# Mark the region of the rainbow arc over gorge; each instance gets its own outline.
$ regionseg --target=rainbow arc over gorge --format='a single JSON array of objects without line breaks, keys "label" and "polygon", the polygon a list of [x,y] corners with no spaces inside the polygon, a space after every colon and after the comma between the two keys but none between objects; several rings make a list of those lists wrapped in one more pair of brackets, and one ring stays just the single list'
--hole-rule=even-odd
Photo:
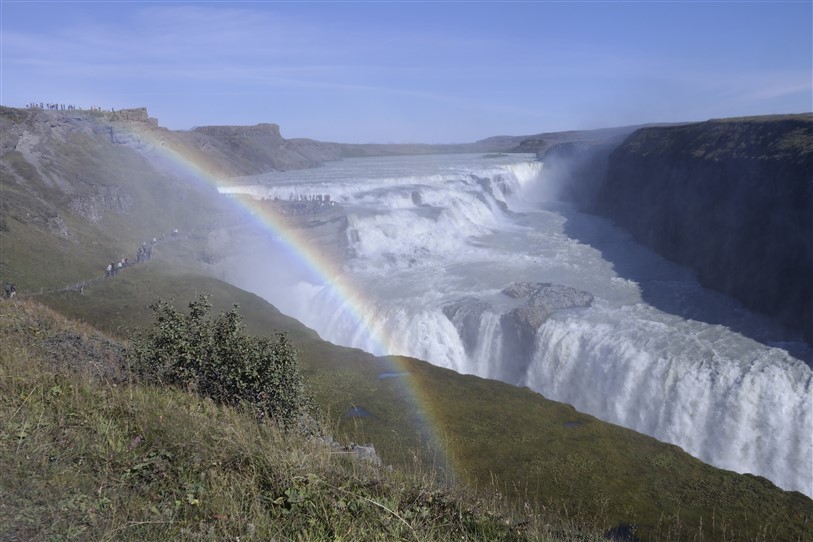
[{"label": "rainbow arc over gorge", "polygon": [[[365,330],[378,351],[388,353],[404,351],[393,337],[387,337],[383,329],[365,315],[365,299],[358,287],[350,282],[340,266],[315,249],[300,231],[289,226],[284,218],[256,199],[249,197],[229,198],[238,213],[242,213],[276,238],[285,249],[287,257],[303,265],[330,290],[330,294],[341,300],[344,310],[357,321],[358,329]],[[409,370],[407,362],[400,356],[388,354],[380,357],[389,367],[388,372],[398,374],[419,417],[425,437],[443,458],[447,478],[452,479],[457,476],[459,469],[455,468],[454,455],[450,449],[450,439],[440,438],[445,432],[431,395],[423,388]],[[202,151],[191,148],[163,136],[160,131],[147,129],[131,131],[144,147],[151,150],[180,172],[195,182],[216,188],[222,187],[225,177],[220,168]]]}]

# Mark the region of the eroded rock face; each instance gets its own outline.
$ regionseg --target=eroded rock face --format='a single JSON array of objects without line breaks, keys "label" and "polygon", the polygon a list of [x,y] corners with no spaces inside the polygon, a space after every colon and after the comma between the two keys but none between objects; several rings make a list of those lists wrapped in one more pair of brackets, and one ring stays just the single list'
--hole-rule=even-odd
[{"label": "eroded rock face", "polygon": [[[506,296],[517,301],[517,305],[499,316],[499,335],[494,335],[500,342],[502,363],[501,367],[492,367],[491,374],[501,380],[508,382],[518,382],[524,374],[535,353],[535,337],[538,330],[551,315],[559,310],[591,306],[593,294],[563,285],[548,283],[516,282],[507,286],[501,293]],[[474,297],[465,297],[446,304],[442,309],[445,315],[455,326],[468,355],[471,356],[475,352],[480,341],[481,326],[484,313],[496,311],[491,303]]]},{"label": "eroded rock face", "polygon": [[813,117],[807,114],[710,121],[680,126],[636,130],[610,157],[594,211],[612,219],[632,234],[634,238],[669,259],[693,269],[703,285],[732,296],[750,308],[773,316],[776,320],[803,331],[808,341],[813,343],[813,159]]},{"label": "eroded rock face", "polygon": [[479,300],[473,297],[466,297],[449,304],[445,305],[442,309],[445,316],[454,324],[463,343],[466,351],[468,355],[472,355],[476,348],[479,337],[479,331],[482,314],[487,310],[491,308],[490,304]]},{"label": "eroded rock face", "polygon": [[515,299],[527,297],[535,290],[535,283],[525,282],[515,282],[502,290],[501,293],[507,296]]},{"label": "eroded rock face", "polygon": [[503,349],[506,359],[514,358],[525,369],[534,354],[536,332],[555,311],[565,309],[590,306],[593,300],[592,294],[566,286],[548,283],[538,283],[518,282],[512,284],[503,290],[503,294],[513,298],[527,298],[527,303],[502,315],[500,322],[503,335]]},{"label": "eroded rock face", "polygon": [[54,234],[64,238],[70,238],[70,233],[64,220],[59,215],[48,217],[47,226],[49,231]]},{"label": "eroded rock face", "polygon": [[68,206],[71,211],[91,222],[97,223],[101,221],[106,211],[110,211],[119,214],[128,212],[133,205],[133,198],[129,194],[119,187],[115,186],[96,185],[92,187],[92,193],[84,195],[74,198],[69,202]]}]

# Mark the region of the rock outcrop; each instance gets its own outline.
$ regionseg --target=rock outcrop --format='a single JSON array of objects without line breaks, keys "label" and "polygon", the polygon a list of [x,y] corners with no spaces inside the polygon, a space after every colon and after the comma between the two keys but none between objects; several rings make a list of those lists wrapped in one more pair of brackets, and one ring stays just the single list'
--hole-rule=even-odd
[{"label": "rock outcrop", "polygon": [[483,313],[491,308],[490,304],[484,302],[472,297],[465,297],[446,305],[442,309],[444,314],[455,326],[457,330],[466,351],[469,356],[473,354],[477,346],[479,339],[480,324]]},{"label": "rock outcrop", "polygon": [[[513,306],[499,316],[499,338],[504,366],[498,368],[495,377],[502,381],[513,382],[520,380],[530,363],[535,351],[535,337],[538,330],[553,313],[560,310],[590,306],[593,300],[592,294],[563,285],[548,283],[514,282],[502,290],[502,294],[514,300]],[[454,301],[443,306],[443,313],[455,326],[468,355],[473,355],[481,339],[480,332],[484,313],[496,311],[491,303],[469,296]]]},{"label": "rock outcrop", "polygon": [[0,258],[0,279],[16,282],[21,292],[34,287],[54,287],[103,273],[105,264],[126,255],[135,260],[135,248],[145,240],[177,228],[187,231],[208,228],[210,222],[226,214],[226,203],[213,186],[179,167],[177,158],[166,148],[177,144],[171,131],[158,127],[145,109],[110,111],[15,109],[0,106],[0,189],[2,193],[0,214],[3,248]]},{"label": "rock outcrop", "polygon": [[105,116],[111,120],[118,121],[141,122],[148,123],[154,126],[158,126],[158,119],[150,117],[146,107],[138,107],[140,108],[123,109],[116,111],[104,112]]},{"label": "rock outcrop", "polygon": [[309,148],[309,153],[304,154],[297,151],[297,145],[292,145],[281,136],[279,125],[264,123],[251,126],[208,126],[196,128],[191,131],[176,134],[183,142],[204,149],[210,153],[216,153],[232,164],[234,176],[260,174],[271,171],[309,168],[321,165],[324,161],[337,158],[333,153],[319,153],[313,144]]},{"label": "rock outcrop", "polygon": [[525,303],[502,315],[500,321],[503,338],[504,359],[513,359],[522,364],[521,373],[527,366],[535,350],[535,340],[536,332],[555,311],[572,308],[589,306],[593,300],[592,294],[561,284],[517,282],[511,284],[502,291],[504,295],[516,299],[526,299]]},{"label": "rock outcrop", "polygon": [[535,153],[539,157],[550,148],[563,143],[574,143],[597,144],[613,142],[619,143],[628,135],[644,125],[594,129],[590,130],[576,130],[542,133],[533,135],[508,137],[502,136],[485,140],[498,144],[509,145],[505,148],[496,145],[494,150],[504,150],[508,152],[527,153]]},{"label": "rock outcrop", "polygon": [[813,118],[811,114],[719,120],[680,126],[638,129],[611,154],[594,210],[610,218],[632,233],[635,239],[668,258],[695,270],[701,283],[736,298],[749,308],[771,315],[779,321],[802,331],[809,342],[813,342],[813,137]]}]

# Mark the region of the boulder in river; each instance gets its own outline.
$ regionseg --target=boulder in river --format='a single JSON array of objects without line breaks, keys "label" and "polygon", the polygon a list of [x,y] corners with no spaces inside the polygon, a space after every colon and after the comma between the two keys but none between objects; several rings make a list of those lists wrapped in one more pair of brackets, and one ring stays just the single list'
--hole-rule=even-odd
[{"label": "boulder in river", "polygon": [[535,340],[536,332],[555,311],[564,309],[590,306],[594,297],[588,292],[558,284],[517,282],[511,284],[502,291],[504,295],[517,299],[528,298],[526,303],[502,315],[500,321],[502,330],[504,359],[514,359],[514,370],[520,369],[520,375],[528,365],[535,350]]}]

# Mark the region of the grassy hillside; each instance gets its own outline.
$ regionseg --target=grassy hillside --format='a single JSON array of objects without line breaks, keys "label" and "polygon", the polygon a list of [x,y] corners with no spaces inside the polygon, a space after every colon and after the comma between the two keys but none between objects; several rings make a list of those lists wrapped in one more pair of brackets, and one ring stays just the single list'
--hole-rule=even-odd
[{"label": "grassy hillside", "polygon": [[[578,412],[570,406],[548,400],[530,390],[449,371],[418,360],[402,359],[397,367],[409,371],[409,377],[379,378],[394,368],[388,361],[356,350],[328,344],[298,322],[282,314],[261,299],[215,279],[197,276],[157,260],[86,291],[83,296],[75,292],[46,295],[41,300],[68,316],[93,323],[112,334],[122,336],[150,321],[149,303],[156,295],[186,301],[200,291],[210,292],[215,308],[225,310],[237,302],[251,332],[270,336],[276,329],[288,332],[299,350],[306,379],[336,438],[344,441],[372,442],[386,463],[409,469],[416,460],[423,468],[430,467],[439,478],[478,489],[498,489],[511,503],[560,511],[564,517],[603,532],[621,525],[637,525],[637,535],[659,539],[676,526],[687,540],[702,528],[706,539],[751,539],[759,532],[768,533],[768,539],[797,540],[812,535],[804,517],[813,517],[813,503],[801,494],[784,492],[763,478],[732,473],[703,464],[678,448]],[[425,410],[440,442],[434,442],[420,410]],[[425,399],[419,405],[412,398],[416,388]],[[347,415],[359,408],[370,415],[360,417]]]},{"label": "grassy hillside", "polygon": [[35,112],[0,108],[0,127],[3,131],[0,195],[0,280],[15,282],[19,291],[60,286],[103,274],[106,263],[128,257],[134,260],[137,247],[145,241],[180,228],[184,233],[205,231],[223,217],[225,207],[214,188],[160,168],[150,160],[145,147],[136,139],[122,144],[113,134],[127,129],[104,120],[67,115],[55,116]]},{"label": "grassy hillside", "polygon": [[551,526],[540,514],[518,514],[498,500],[454,491],[435,482],[429,472],[422,476],[386,469],[319,438],[283,433],[269,425],[258,424],[250,414],[219,406],[186,392],[127,383],[128,372],[121,367],[122,345],[90,328],[73,323],[33,303],[4,302],[0,308],[0,338],[5,346],[0,361],[0,507],[0,539],[5,540],[419,540],[576,540],[585,532],[568,525]]},{"label": "grassy hillside", "polygon": [[[2,492],[26,484],[63,488],[56,501],[39,493],[15,493],[0,503],[31,502],[42,508],[12,509],[16,532],[43,516],[64,534],[99,512],[90,488],[108,487],[80,472],[75,479],[64,469],[45,476],[31,466],[48,470],[48,456],[75,441],[44,430],[42,442],[18,436],[17,416],[30,410],[29,427],[41,419],[59,428],[75,419],[113,430],[124,445],[106,445],[106,428],[85,435],[86,447],[114,460],[111,475],[119,483],[129,468],[146,462],[153,478],[144,494],[152,501],[166,474],[173,490],[156,498],[165,504],[181,501],[183,524],[165,537],[156,534],[170,512],[155,503],[155,516],[130,514],[128,495],[109,509],[114,518],[96,531],[78,530],[77,538],[118,538],[125,530],[151,538],[230,538],[262,520],[246,520],[221,531],[208,517],[249,514],[259,478],[228,477],[205,490],[217,503],[200,515],[192,480],[210,476],[208,465],[237,464],[256,474],[263,446],[288,449],[284,463],[298,465],[289,480],[330,480],[331,487],[351,487],[325,474],[335,467],[295,459],[310,455],[312,443],[265,434],[263,443],[230,436],[228,426],[246,426],[238,415],[177,392],[129,388],[124,401],[120,386],[63,380],[40,362],[55,359],[67,363],[97,349],[116,351],[118,343],[150,322],[149,304],[159,296],[184,304],[202,292],[210,294],[216,310],[227,310],[237,302],[251,332],[262,336],[285,330],[299,350],[306,379],[334,437],[342,442],[373,443],[385,462],[411,473],[413,490],[433,496],[434,486],[414,490],[427,477],[489,493],[489,499],[523,512],[515,521],[543,521],[561,526],[572,520],[596,533],[629,533],[655,540],[696,539],[717,540],[803,540],[812,538],[813,501],[797,493],[783,492],[764,479],[721,470],[705,465],[677,448],[583,414],[530,391],[441,369],[419,360],[376,358],[362,351],[335,346],[257,297],[209,276],[202,261],[211,249],[208,233],[234,225],[215,192],[157,165],[137,142],[114,143],[107,120],[45,124],[21,111],[3,109],[0,114],[4,129],[0,218],[0,280],[14,280],[22,297],[33,297],[75,321],[87,323],[114,338],[109,345],[96,332],[82,331],[96,340],[74,339],[76,354],[54,355],[52,333],[63,338],[64,332],[36,322],[50,318],[7,316],[18,323],[5,328],[2,385],[6,387],[2,434],[13,480],[2,484]],[[356,514],[348,503],[316,505],[347,532],[312,530],[291,519],[291,532],[275,524],[262,533],[285,538],[299,529],[312,538],[345,538],[426,539],[440,538],[440,527],[400,521],[416,498],[387,495],[394,500],[371,505],[373,509],[397,511],[360,534],[350,529]],[[180,227],[182,234],[156,246],[154,259],[80,290],[38,294],[39,290],[102,275],[104,263],[133,254],[141,240]],[[456,526],[464,539],[525,536],[519,530]],[[129,442],[149,429],[159,427],[156,443],[142,456],[133,455]],[[121,373],[112,354],[95,363],[96,372],[112,379]],[[56,384],[59,402],[76,396],[85,387],[89,400],[52,407],[49,392]],[[238,454],[239,446],[225,445],[227,455],[207,459],[231,438],[248,447],[250,458]],[[271,500],[299,495],[303,487],[289,482]],[[85,451],[69,456],[71,468],[88,463]],[[160,406],[145,419],[137,417],[153,402]],[[223,514],[227,501],[246,508]],[[90,462],[105,472],[108,458]],[[156,423],[171,412],[173,424]],[[175,465],[161,450],[183,460]],[[143,406],[128,411],[127,400]],[[72,494],[83,495],[74,505],[69,502]],[[387,378],[393,370],[409,374]],[[379,497],[365,492],[366,503]],[[17,451],[32,442],[30,453]],[[26,464],[25,454],[40,463]],[[98,401],[101,411],[87,410]]]}]

